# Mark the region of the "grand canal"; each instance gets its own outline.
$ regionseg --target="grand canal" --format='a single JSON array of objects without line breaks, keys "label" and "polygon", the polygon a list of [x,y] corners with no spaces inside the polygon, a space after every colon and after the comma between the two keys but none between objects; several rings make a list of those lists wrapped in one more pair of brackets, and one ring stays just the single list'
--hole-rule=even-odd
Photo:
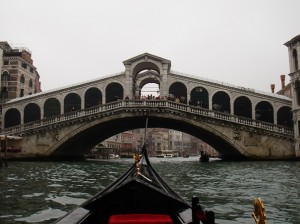
[{"label": "grand canal", "polygon": [[[251,215],[253,209],[252,200],[256,197],[261,197],[265,204],[268,224],[300,224],[300,163],[279,161],[269,162],[223,162],[217,161],[206,163],[199,163],[196,157],[189,158],[163,159],[151,158],[153,166],[169,185],[185,199],[189,201],[193,195],[199,196],[203,206],[216,212],[216,223],[222,224],[255,223]],[[17,223],[51,223],[71,209],[80,204],[119,177],[132,164],[132,160],[127,160],[99,161],[71,162],[9,162],[9,167],[0,169],[0,224]]]}]

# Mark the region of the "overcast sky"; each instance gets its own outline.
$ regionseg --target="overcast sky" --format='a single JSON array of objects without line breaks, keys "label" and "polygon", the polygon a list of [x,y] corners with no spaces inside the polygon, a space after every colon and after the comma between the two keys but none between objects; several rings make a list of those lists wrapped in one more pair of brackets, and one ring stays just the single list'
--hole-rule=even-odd
[{"label": "overcast sky", "polygon": [[[0,40],[12,43],[16,46],[24,46],[31,50],[33,59],[41,78],[43,91],[83,82],[126,70],[122,61],[146,52],[171,60],[172,70],[228,83],[239,86],[270,92],[270,84],[276,84],[275,92],[280,89],[280,74],[289,74],[288,50],[283,44],[300,33],[300,0],[181,0],[105,0],[88,0],[82,1],[72,0],[0,0]],[[287,76],[287,82],[291,79]]]}]

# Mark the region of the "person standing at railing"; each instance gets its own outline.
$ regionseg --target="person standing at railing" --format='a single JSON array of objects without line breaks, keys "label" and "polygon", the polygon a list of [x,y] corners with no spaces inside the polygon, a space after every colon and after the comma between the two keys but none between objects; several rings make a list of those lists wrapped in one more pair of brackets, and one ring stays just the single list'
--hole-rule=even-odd
[{"label": "person standing at railing", "polygon": [[127,106],[128,105],[129,97],[130,96],[126,96],[125,98],[125,102]]}]

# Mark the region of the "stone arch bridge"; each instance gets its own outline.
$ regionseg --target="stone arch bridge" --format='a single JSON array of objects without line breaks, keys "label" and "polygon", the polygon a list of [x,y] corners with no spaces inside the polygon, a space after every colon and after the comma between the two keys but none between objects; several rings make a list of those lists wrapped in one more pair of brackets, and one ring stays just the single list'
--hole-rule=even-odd
[{"label": "stone arch bridge", "polygon": [[148,116],[149,120],[149,127],[159,127],[175,129],[190,134],[203,140],[218,150],[224,159],[230,160],[251,159],[291,159],[294,157],[293,140],[293,131],[289,128],[284,127],[273,124],[236,116],[220,112],[164,100],[139,100],[135,101],[131,100],[121,100],[110,103],[34,122],[6,129],[6,134],[14,134],[22,137],[23,153],[31,157],[51,157],[56,159],[61,158],[82,158],[86,152],[100,142],[115,134],[128,130],[145,127],[145,121]]},{"label": "stone arch bridge", "polygon": [[[143,128],[145,117],[150,117],[150,127],[161,127],[170,128],[185,132],[200,138],[214,147],[226,158],[280,159],[289,159],[295,156],[293,140],[292,100],[287,97],[232,85],[220,82],[176,72],[171,70],[171,61],[148,53],[144,53],[123,62],[125,71],[99,79],[88,81],[78,84],[15,99],[8,102],[2,107],[2,133],[22,136],[22,153],[33,156],[81,156],[84,152],[84,148],[88,149],[106,138],[123,131],[138,128]],[[155,83],[159,85],[159,97],[147,96],[147,100],[143,99],[141,88],[148,83]]]}]

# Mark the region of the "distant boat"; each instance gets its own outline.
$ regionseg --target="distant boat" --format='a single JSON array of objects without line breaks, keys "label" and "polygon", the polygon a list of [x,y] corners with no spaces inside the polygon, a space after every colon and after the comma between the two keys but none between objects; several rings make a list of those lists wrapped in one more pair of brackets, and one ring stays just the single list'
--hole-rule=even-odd
[{"label": "distant boat", "polygon": [[120,156],[117,154],[109,154],[109,159],[120,159]]},{"label": "distant boat", "polygon": [[155,156],[158,158],[171,158],[176,157],[172,154],[159,154]]},{"label": "distant boat", "polygon": [[173,156],[173,154],[167,154],[166,153],[165,158],[172,158]]},{"label": "distant boat", "polygon": [[188,153],[184,153],[183,156],[183,158],[189,158],[189,154]]},{"label": "distant boat", "polygon": [[204,151],[202,151],[201,150],[200,155],[199,161],[202,162],[209,162],[209,154]]}]

